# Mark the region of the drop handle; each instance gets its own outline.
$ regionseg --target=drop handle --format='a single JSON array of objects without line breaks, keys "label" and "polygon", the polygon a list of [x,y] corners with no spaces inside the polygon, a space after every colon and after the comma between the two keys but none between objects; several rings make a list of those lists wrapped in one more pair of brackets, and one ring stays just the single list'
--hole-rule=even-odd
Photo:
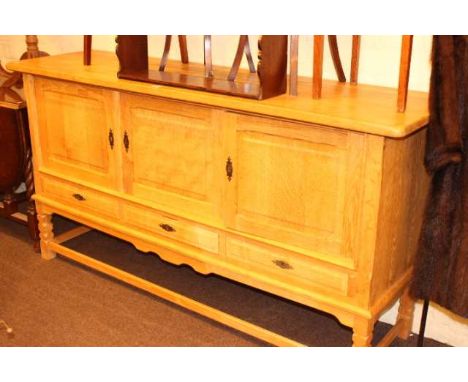
[{"label": "drop handle", "polygon": [[277,266],[282,269],[284,269],[289,270],[294,268],[287,262],[282,260],[273,260],[272,262]]},{"label": "drop handle", "polygon": [[168,232],[175,232],[176,230],[171,225],[167,224],[160,224],[159,226],[164,230]]},{"label": "drop handle", "polygon": [[85,197],[80,194],[76,193],[72,195],[73,197],[74,198],[79,201],[85,201],[86,199]]}]

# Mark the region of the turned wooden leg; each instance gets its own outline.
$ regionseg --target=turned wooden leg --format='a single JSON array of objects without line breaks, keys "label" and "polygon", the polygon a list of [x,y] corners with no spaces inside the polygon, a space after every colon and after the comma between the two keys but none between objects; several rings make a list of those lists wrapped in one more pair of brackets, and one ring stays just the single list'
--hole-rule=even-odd
[{"label": "turned wooden leg", "polygon": [[371,319],[356,318],[354,322],[353,329],[353,334],[352,338],[353,342],[353,347],[364,347],[371,346],[372,336],[373,338],[373,332],[375,321]]},{"label": "turned wooden leg", "polygon": [[40,252],[40,242],[36,207],[32,197],[34,193],[34,181],[32,159],[31,149],[27,146],[25,157],[26,166],[25,167],[25,174],[26,196],[27,201],[28,205],[26,214],[28,222],[28,228],[30,236],[33,241],[33,247],[36,252]]},{"label": "turned wooden leg", "polygon": [[51,219],[52,218],[51,214],[47,214],[39,212],[37,215],[38,220],[38,224],[40,235],[40,242],[41,254],[42,258],[47,260],[52,259],[57,255],[52,251],[48,248],[48,244],[53,240],[54,236],[53,229],[53,225]]},{"label": "turned wooden leg", "polygon": [[400,327],[401,328],[398,334],[398,337],[406,340],[409,336],[411,332],[414,313],[415,301],[409,294],[409,287],[407,287],[400,299],[400,303],[399,308],[397,319],[397,323],[401,322]]}]

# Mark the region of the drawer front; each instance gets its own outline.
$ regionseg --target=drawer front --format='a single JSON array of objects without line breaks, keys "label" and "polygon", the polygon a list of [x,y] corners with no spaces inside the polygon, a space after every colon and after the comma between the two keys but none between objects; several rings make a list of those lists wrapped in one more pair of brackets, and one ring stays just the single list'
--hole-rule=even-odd
[{"label": "drawer front", "polygon": [[178,241],[188,244],[200,249],[214,253],[219,253],[219,237],[218,233],[180,219],[160,214],[148,208],[126,205],[125,208],[125,221],[130,225],[135,226]]},{"label": "drawer front", "polygon": [[300,255],[276,249],[272,247],[260,246],[237,238],[229,237],[226,240],[226,256],[229,261],[233,261],[254,272],[261,273],[278,280],[286,282],[294,285],[294,281],[301,284],[328,290],[343,295],[347,295],[349,273],[333,268],[319,265]]},{"label": "drawer front", "polygon": [[47,197],[52,198],[69,206],[75,207],[81,210],[86,210],[86,211],[115,218],[120,217],[119,202],[113,198],[96,191],[65,181],[43,176],[41,180],[42,185],[40,194]]}]

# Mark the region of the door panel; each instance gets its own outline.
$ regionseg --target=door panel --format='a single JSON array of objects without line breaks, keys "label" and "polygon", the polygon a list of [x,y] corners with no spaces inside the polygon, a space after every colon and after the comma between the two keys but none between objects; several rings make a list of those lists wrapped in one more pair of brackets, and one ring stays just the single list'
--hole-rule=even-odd
[{"label": "door panel", "polygon": [[155,203],[165,211],[173,211],[186,216],[211,220],[217,220],[219,215],[220,181],[217,168],[220,167],[221,139],[221,129],[215,125],[211,109],[150,97],[136,96],[125,94],[122,98],[122,119],[130,142],[128,151],[124,155],[126,191],[137,198]]},{"label": "door panel", "polygon": [[276,120],[238,115],[230,119],[234,137],[230,150],[232,154],[234,171],[233,182],[230,186],[231,202],[233,206],[229,220],[230,227],[234,229],[331,257],[348,259],[347,265],[353,266],[353,261],[356,238],[348,228],[349,224],[358,224],[363,190],[361,179],[363,175],[365,151],[363,135],[315,126],[290,123]]},{"label": "door panel", "polygon": [[47,169],[58,171],[62,177],[72,177],[103,186],[110,187],[115,186],[115,150],[110,147],[109,136],[111,129],[114,136],[118,135],[113,118],[113,96],[111,91],[92,87],[42,79],[36,79],[36,86],[39,133],[42,157],[40,163]]}]

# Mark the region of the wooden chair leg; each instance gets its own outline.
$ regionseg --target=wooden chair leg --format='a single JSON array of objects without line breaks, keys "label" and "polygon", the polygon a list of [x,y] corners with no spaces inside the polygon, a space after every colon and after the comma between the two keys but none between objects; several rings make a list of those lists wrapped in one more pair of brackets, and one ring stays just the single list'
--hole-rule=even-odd
[{"label": "wooden chair leg", "polygon": [[328,38],[328,42],[331,55],[334,66],[339,82],[346,82],[346,77],[343,70],[342,63],[340,58],[338,45],[337,40],[337,36],[335,35],[329,35]]},{"label": "wooden chair leg", "polygon": [[350,79],[350,83],[357,86],[358,80],[359,61],[360,55],[360,46],[361,36],[357,35],[353,35],[352,38],[352,51],[351,66]]},{"label": "wooden chair leg", "polygon": [[84,47],[83,52],[83,59],[84,65],[91,65],[91,60],[92,40],[92,35],[84,35],[83,43]]},{"label": "wooden chair leg", "polygon": [[166,35],[165,40],[165,44],[163,54],[161,58],[159,69],[159,71],[164,71],[167,64],[170,50],[172,39],[172,35]]},{"label": "wooden chair leg", "polygon": [[297,93],[298,71],[298,57],[299,39],[299,35],[291,35],[290,38],[290,65],[289,88],[289,94],[293,96],[297,96],[298,92]]},{"label": "wooden chair leg", "polygon": [[314,46],[313,69],[313,84],[312,95],[313,99],[318,99],[321,97],[322,87],[323,62],[324,42],[324,35],[315,35],[314,38]]},{"label": "wooden chair leg", "polygon": [[188,63],[189,63],[189,59],[187,46],[187,42],[186,35],[180,35],[178,36],[181,59],[181,62],[185,64]]},{"label": "wooden chair leg", "polygon": [[412,35],[403,35],[402,38],[400,65],[399,78],[398,93],[397,108],[398,112],[404,112],[406,109],[408,89],[409,76],[410,70],[412,49],[413,37]]},{"label": "wooden chair leg", "polygon": [[205,77],[210,78],[214,77],[213,76],[212,57],[212,42],[211,35],[205,35],[204,38],[204,55],[205,73]]},{"label": "wooden chair leg", "polygon": [[241,35],[239,41],[237,50],[228,78],[229,81],[234,81],[237,75],[243,55],[245,51],[245,47],[248,36],[246,35]]},{"label": "wooden chair leg", "polygon": [[254,63],[253,60],[248,36],[245,37],[247,37],[245,41],[244,50],[244,51],[247,61],[249,68],[250,73],[256,73],[256,68]]}]

